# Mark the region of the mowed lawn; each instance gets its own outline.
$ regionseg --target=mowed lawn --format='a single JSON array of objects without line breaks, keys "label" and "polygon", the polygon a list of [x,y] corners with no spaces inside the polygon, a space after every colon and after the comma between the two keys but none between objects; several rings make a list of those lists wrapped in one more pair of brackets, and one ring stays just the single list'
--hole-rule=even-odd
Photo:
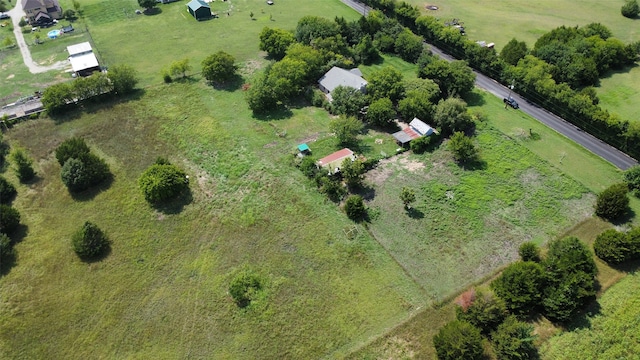
[{"label": "mowed lawn", "polygon": [[[201,358],[264,359],[340,357],[401,321],[426,303],[425,295],[363,227],[355,227],[333,203],[326,201],[291,163],[291,152],[297,143],[325,132],[329,118],[322,109],[297,109],[290,118],[271,122],[252,119],[240,92],[215,91],[201,84],[176,83],[147,88],[139,100],[109,104],[70,115],[61,124],[45,119],[20,124],[5,135],[13,146],[21,145],[34,157],[39,179],[32,184],[18,186],[19,195],[14,204],[21,213],[26,235],[17,246],[17,264],[0,278],[0,345],[6,358]],[[56,145],[69,136],[83,136],[95,152],[107,160],[114,174],[114,182],[103,190],[71,197],[60,181],[60,170],[53,153]],[[147,205],[137,186],[137,177],[160,155],[186,169],[191,179],[192,201],[159,212]],[[70,248],[70,235],[86,220],[93,221],[109,234],[113,250],[104,260],[93,263],[80,262]],[[229,281],[242,269],[250,269],[266,280],[264,294],[246,310],[238,309],[227,292]],[[285,137],[276,136],[272,124],[288,132]],[[17,185],[11,171],[4,174]]]},{"label": "mowed lawn", "polygon": [[[219,18],[198,22],[188,13],[185,0],[158,6],[160,13],[153,15],[137,15],[133,12],[138,6],[135,0],[92,1],[83,4],[85,16],[98,51],[105,63],[109,65],[124,63],[129,64],[141,72],[144,84],[162,82],[161,72],[163,68],[168,68],[172,61],[189,58],[194,72],[200,72],[200,63],[205,57],[218,51],[223,50],[235,56],[237,60],[243,63],[257,60],[260,31],[265,27],[276,27],[289,30],[294,30],[299,19],[306,15],[322,16],[330,19],[341,16],[349,20],[358,19],[358,14],[338,0],[328,0],[318,1],[280,0],[270,7],[264,0],[251,0],[217,1],[211,3],[212,11],[218,12]],[[252,11],[254,15],[254,20],[249,16]]]}]

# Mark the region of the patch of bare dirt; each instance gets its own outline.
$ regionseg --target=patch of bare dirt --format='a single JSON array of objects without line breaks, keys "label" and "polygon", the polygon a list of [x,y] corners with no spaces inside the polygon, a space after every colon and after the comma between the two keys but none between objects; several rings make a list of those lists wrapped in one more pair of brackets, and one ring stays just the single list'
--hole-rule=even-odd
[{"label": "patch of bare dirt", "polygon": [[11,74],[5,79],[11,79],[15,77],[15,74]]},{"label": "patch of bare dirt", "polygon": [[298,143],[308,143],[317,141],[318,137],[319,139],[320,133],[318,132],[315,133],[310,135],[298,141]]},{"label": "patch of bare dirt", "polygon": [[200,172],[202,173],[197,174],[197,183],[200,188],[204,194],[208,197],[209,197],[213,196],[213,192],[210,189],[215,186],[212,181],[211,177],[205,172]]}]

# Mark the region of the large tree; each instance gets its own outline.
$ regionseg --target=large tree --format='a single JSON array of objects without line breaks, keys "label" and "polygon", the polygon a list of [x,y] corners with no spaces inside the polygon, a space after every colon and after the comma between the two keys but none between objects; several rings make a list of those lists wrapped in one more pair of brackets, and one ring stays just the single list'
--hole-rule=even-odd
[{"label": "large tree", "polygon": [[388,98],[381,98],[372,102],[369,106],[366,116],[367,121],[371,124],[378,126],[387,126],[392,123],[396,116],[396,112],[393,105],[392,101]]},{"label": "large tree", "polygon": [[525,42],[520,42],[513,38],[503,48],[500,53],[500,57],[507,63],[513,65],[517,65],[518,61],[528,54],[528,50]]},{"label": "large tree", "polygon": [[433,338],[434,346],[439,360],[458,360],[462,359],[469,360],[479,360],[483,359],[483,342],[480,330],[469,323],[464,321],[455,320],[445,325]]},{"label": "large tree", "polygon": [[627,214],[629,210],[629,199],[627,195],[628,189],[627,185],[623,182],[618,184],[614,184],[609,187],[598,194],[595,209],[596,215],[608,220],[618,220]]},{"label": "large tree", "polygon": [[310,45],[314,39],[331,37],[339,34],[339,28],[337,23],[331,20],[325,18],[309,15],[301,18],[298,22],[296,29],[295,36],[297,41],[307,45]]},{"label": "large tree", "polygon": [[339,114],[356,117],[360,115],[361,110],[367,105],[367,100],[365,95],[358,89],[341,85],[335,88],[331,93],[332,100],[331,104],[332,112],[335,114]]},{"label": "large tree", "polygon": [[499,359],[512,360],[516,360],[537,359],[537,350],[534,343],[536,337],[533,333],[534,329],[533,325],[518,320],[513,316],[509,316],[497,329],[491,336],[494,344],[494,350]]},{"label": "large tree", "polygon": [[206,80],[212,83],[223,83],[233,78],[236,74],[237,66],[235,63],[235,58],[231,55],[223,51],[219,51],[202,60],[202,73]]},{"label": "large tree", "polygon": [[418,75],[422,78],[427,78],[432,80],[439,85],[443,97],[460,96],[464,96],[468,93],[473,90],[475,79],[475,75],[466,62],[458,60],[451,62],[439,59],[428,62],[424,67],[419,69]]},{"label": "large tree", "polygon": [[395,48],[395,52],[403,59],[408,62],[415,63],[418,59],[422,52],[424,47],[422,38],[416,35],[408,29],[405,29],[396,37],[394,46]]},{"label": "large tree", "polygon": [[127,94],[132,92],[138,82],[137,74],[136,70],[132,67],[125,64],[115,65],[109,68],[107,76],[113,84],[113,88],[117,95],[122,95]]},{"label": "large tree", "polygon": [[156,6],[157,5],[157,1],[155,0],[138,0],[138,3],[139,5],[147,10],[149,10]]},{"label": "large tree", "polygon": [[505,301],[506,306],[513,314],[526,314],[540,306],[541,301],[546,279],[543,267],[540,264],[532,262],[517,262],[508,266],[497,279],[491,282],[490,286],[494,290],[495,294]]},{"label": "large tree", "polygon": [[295,42],[295,36],[290,32],[283,29],[264,27],[259,36],[260,42],[259,46],[260,50],[266,51],[269,56],[277,60],[281,59],[285,56],[287,48]]},{"label": "large tree", "polygon": [[458,98],[450,98],[440,101],[436,106],[433,118],[436,126],[439,127],[443,136],[447,136],[457,131],[465,131],[473,125],[473,120],[470,114],[468,113],[466,103],[462,100]]},{"label": "large tree", "polygon": [[403,78],[402,74],[394,68],[390,66],[385,67],[376,71],[369,76],[369,81],[367,87],[367,92],[372,99],[389,98],[392,102],[396,102],[404,96],[405,88],[404,90]]},{"label": "large tree", "polygon": [[363,126],[362,122],[355,118],[351,117],[340,116],[340,117],[333,119],[329,122],[329,129],[337,136],[338,142],[342,145],[354,145],[357,141],[357,136],[362,130]]}]

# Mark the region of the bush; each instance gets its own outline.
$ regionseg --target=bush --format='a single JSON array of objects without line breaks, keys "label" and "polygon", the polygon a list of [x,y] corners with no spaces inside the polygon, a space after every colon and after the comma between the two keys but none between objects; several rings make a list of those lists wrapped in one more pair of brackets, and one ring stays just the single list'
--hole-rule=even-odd
[{"label": "bush", "polygon": [[309,178],[313,179],[316,175],[318,172],[318,170],[315,159],[309,156],[305,156],[301,161],[298,166],[302,173]]},{"label": "bush", "polygon": [[243,271],[232,280],[229,286],[229,292],[235,302],[239,307],[243,308],[249,305],[251,301],[255,299],[258,292],[262,289],[263,285],[260,278],[257,275],[247,271]]},{"label": "bush", "polygon": [[597,198],[595,210],[596,215],[607,220],[618,220],[627,214],[629,209],[629,199],[627,195],[628,189],[627,184],[622,183],[612,185],[599,194]]},{"label": "bush", "polygon": [[493,348],[499,360],[500,359],[512,359],[516,360],[529,359],[533,359],[537,358],[537,350],[534,344],[535,337],[533,334],[534,327],[530,324],[519,321],[513,316],[509,316],[497,329],[491,336],[494,344]]},{"label": "bush", "polygon": [[460,163],[467,163],[476,161],[478,158],[478,150],[475,146],[472,139],[468,137],[462,132],[455,132],[451,137],[448,146],[449,150],[452,152],[455,160]]},{"label": "bush", "polygon": [[627,185],[629,190],[636,196],[640,196],[640,165],[635,165],[628,169],[624,173],[624,180]]},{"label": "bush", "polygon": [[410,142],[410,148],[414,153],[419,154],[423,153],[427,151],[431,142],[431,136],[422,136],[416,139],[415,139]]},{"label": "bush", "polygon": [[549,243],[549,249],[544,264],[550,274],[550,280],[559,280],[566,274],[578,272],[584,272],[590,276],[595,277],[597,273],[597,268],[593,258],[593,255],[585,243],[573,236],[555,240]]},{"label": "bush", "polygon": [[72,21],[77,19],[76,13],[74,10],[70,9],[63,11],[63,17],[68,20]]},{"label": "bush", "polygon": [[629,260],[634,254],[630,248],[627,234],[618,231],[614,229],[608,229],[597,236],[597,237],[593,245],[594,251],[597,256],[604,261],[611,264],[618,264]]},{"label": "bush", "polygon": [[344,208],[347,215],[351,220],[358,221],[364,219],[366,215],[366,209],[362,197],[358,195],[352,195],[347,198],[345,202]]},{"label": "bush", "polygon": [[524,242],[519,248],[519,255],[522,261],[526,261],[539,262],[541,261],[540,252],[540,248],[535,243],[531,242]]},{"label": "bush", "polygon": [[315,179],[316,179],[316,183],[319,189],[320,193],[325,194],[331,200],[335,202],[341,201],[346,193],[346,189],[343,187],[341,182],[335,179],[325,175],[317,175]]},{"label": "bush", "polygon": [[437,355],[439,360],[458,360],[462,359],[469,360],[483,359],[483,349],[482,338],[480,330],[467,322],[457,320],[447,324],[434,336],[433,340]]},{"label": "bush", "polygon": [[19,27],[23,27],[27,25],[28,24],[25,18],[21,18],[19,22]]},{"label": "bush", "polygon": [[577,312],[582,307],[595,297],[594,278],[593,276],[581,271],[565,274],[558,284],[553,284],[548,287],[543,301],[544,313],[549,320],[559,322],[565,322],[570,320]]},{"label": "bush", "polygon": [[107,75],[109,79],[113,84],[113,88],[116,94],[121,95],[127,94],[133,92],[138,81],[137,73],[135,69],[128,65],[123,64],[121,65],[115,65],[110,67]]},{"label": "bush", "polygon": [[10,183],[3,177],[0,176],[0,203],[3,204],[7,204],[11,202],[14,198],[16,196],[17,192],[14,186]]},{"label": "bush", "polygon": [[84,155],[80,158],[69,158],[64,164],[61,171],[61,180],[70,191],[77,192],[85,190],[92,186],[99,184],[108,178],[110,174],[109,168],[105,161],[93,154],[89,153]]},{"label": "bush", "polygon": [[0,204],[0,233],[8,234],[9,235],[16,231],[20,224],[20,213],[16,209],[5,204]]},{"label": "bush", "polygon": [[90,152],[90,150],[86,143],[82,138],[75,137],[66,140],[63,142],[56,148],[55,153],[56,158],[61,167],[63,166],[68,159],[73,158],[79,159]]},{"label": "bush", "polygon": [[22,183],[27,182],[33,179],[35,175],[35,172],[32,165],[33,161],[27,156],[24,150],[18,148],[11,153],[11,161],[13,162],[15,174]]},{"label": "bush", "polygon": [[640,12],[640,6],[636,0],[627,0],[623,6],[621,8],[621,13],[624,17],[631,18],[636,18]]},{"label": "bush", "polygon": [[525,315],[540,305],[540,302],[545,283],[545,274],[543,268],[540,264],[532,262],[517,262],[508,266],[497,279],[490,284],[496,295],[503,299],[508,310],[517,315]]},{"label": "bush", "polygon": [[186,173],[174,165],[170,164],[154,164],[145,170],[138,182],[147,202],[156,203],[166,201],[175,198],[188,188],[188,181]]},{"label": "bush", "polygon": [[104,254],[109,247],[109,241],[104,232],[91,222],[87,221],[72,237],[72,245],[73,249],[80,258],[87,259],[92,259]]},{"label": "bush", "polygon": [[475,298],[466,310],[462,307],[456,307],[456,316],[458,320],[468,322],[478,328],[483,334],[487,335],[496,329],[504,320],[507,315],[506,307],[504,302],[502,299],[486,294],[478,292]]}]

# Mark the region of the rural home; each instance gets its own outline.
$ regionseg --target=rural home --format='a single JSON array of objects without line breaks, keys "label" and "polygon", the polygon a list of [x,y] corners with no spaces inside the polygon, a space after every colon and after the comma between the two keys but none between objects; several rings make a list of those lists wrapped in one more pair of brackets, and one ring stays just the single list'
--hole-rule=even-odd
[{"label": "rural home", "polygon": [[62,9],[59,4],[58,0],[22,0],[22,9],[24,10],[27,19],[30,24],[41,21],[45,22],[49,22],[55,19],[60,19],[62,16]]},{"label": "rural home", "polygon": [[318,82],[320,88],[326,95],[330,102],[331,100],[331,93],[337,86],[344,86],[357,89],[364,93],[366,90],[367,81],[363,78],[362,78],[360,70],[356,68],[348,70],[333,66]]},{"label": "rural home", "polygon": [[355,161],[355,157],[354,152],[347,148],[344,148],[325,157],[321,159],[316,163],[318,167],[328,170],[329,174],[335,174],[340,172],[340,167],[342,166],[342,162],[346,159],[350,159],[351,161]]},{"label": "rural home", "polygon": [[71,64],[74,73],[79,76],[88,76],[95,71],[100,71],[100,66],[89,42],[84,42],[77,44],[68,46],[67,50],[69,54],[68,58]]},{"label": "rural home", "polygon": [[210,7],[208,4],[201,0],[191,0],[187,5],[188,11],[197,21],[209,19],[213,16],[212,15]]},{"label": "rural home", "polygon": [[395,133],[393,135],[399,145],[403,146],[403,147],[410,143],[411,140],[424,136],[430,136],[434,131],[434,129],[428,125],[417,118],[414,118],[407,127],[402,130]]}]

